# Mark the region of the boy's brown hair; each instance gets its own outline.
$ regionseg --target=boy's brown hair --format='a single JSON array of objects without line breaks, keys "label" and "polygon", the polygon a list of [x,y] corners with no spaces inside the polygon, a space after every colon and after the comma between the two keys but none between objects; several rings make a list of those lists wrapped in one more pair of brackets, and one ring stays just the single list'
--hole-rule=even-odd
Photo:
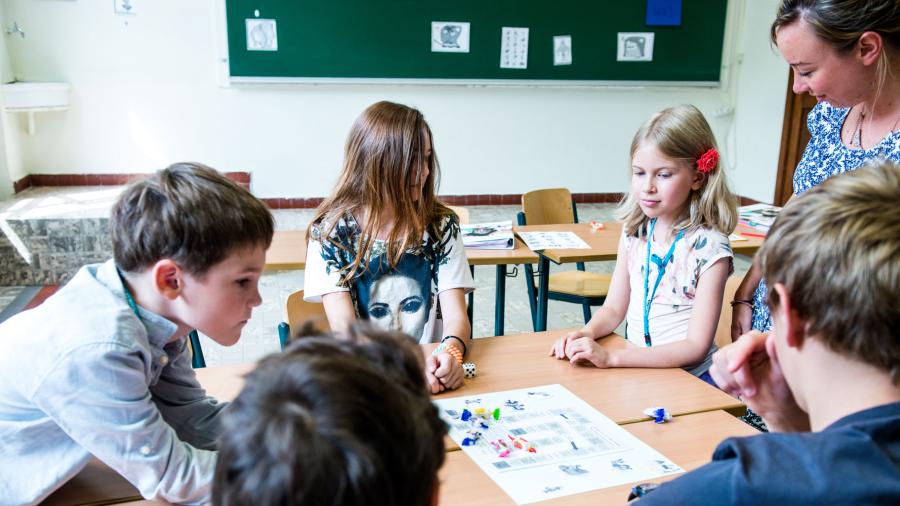
[{"label": "boy's brown hair", "polygon": [[900,322],[900,179],[900,165],[891,161],[879,160],[849,173],[833,177],[791,201],[781,212],[758,254],[769,290],[767,303],[773,308],[779,304],[778,294],[770,287],[782,282],[791,297],[793,308],[806,323],[806,333],[822,341],[833,351],[872,365],[891,373],[894,384],[900,384],[900,341],[896,337]]},{"label": "boy's brown hair", "polygon": [[189,273],[202,276],[207,270],[240,248],[258,246],[269,247],[274,231],[274,219],[266,206],[249,192],[210,167],[196,163],[177,163],[129,186],[120,197],[113,208],[110,222],[114,259],[118,268],[129,273],[140,272],[163,258],[170,258]]},{"label": "boy's brown hair", "polygon": [[248,376],[243,390],[226,411],[213,485],[213,504],[220,506],[261,504],[296,505],[429,505],[437,484],[437,473],[444,460],[446,428],[426,390],[421,349],[402,334],[377,331],[358,323],[344,340],[326,336],[310,336],[297,339],[283,352],[265,357]]}]

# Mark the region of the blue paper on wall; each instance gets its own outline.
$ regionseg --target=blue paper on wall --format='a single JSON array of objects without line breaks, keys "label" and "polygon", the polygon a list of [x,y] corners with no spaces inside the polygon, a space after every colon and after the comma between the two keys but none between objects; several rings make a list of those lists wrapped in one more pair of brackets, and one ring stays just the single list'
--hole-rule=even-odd
[{"label": "blue paper on wall", "polygon": [[646,24],[649,26],[677,26],[681,25],[682,0],[647,0],[646,17]]}]

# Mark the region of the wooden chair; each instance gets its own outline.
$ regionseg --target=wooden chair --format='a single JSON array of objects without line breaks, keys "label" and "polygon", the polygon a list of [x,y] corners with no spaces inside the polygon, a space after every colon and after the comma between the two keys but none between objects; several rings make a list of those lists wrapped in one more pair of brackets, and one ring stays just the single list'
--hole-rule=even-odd
[{"label": "wooden chair", "polygon": [[470,223],[470,216],[468,208],[464,207],[456,206],[448,206],[458,217],[460,225]]},{"label": "wooden chair", "polygon": [[[585,323],[591,319],[591,306],[602,305],[607,295],[611,279],[609,275],[587,272],[583,262],[577,262],[575,271],[566,271],[549,275],[548,299],[581,304]],[[569,224],[578,222],[577,209],[570,192],[565,188],[536,190],[522,195],[522,210],[517,216],[519,225]],[[525,268],[525,277],[531,310],[533,325],[536,317],[537,291],[534,268],[526,263]]]},{"label": "wooden chair", "polygon": [[743,278],[740,276],[731,276],[726,280],[725,290],[723,296],[723,302],[718,323],[716,330],[714,341],[717,347],[721,348],[732,343],[731,331],[732,309],[729,302],[734,299],[734,295]]},{"label": "wooden chair", "polygon": [[285,320],[278,325],[278,332],[279,340],[282,350],[290,341],[292,329],[296,330],[301,328],[304,323],[310,322],[316,330],[322,333],[330,333],[331,329],[327,319],[323,304],[317,303],[307,302],[303,300],[303,290],[299,290],[289,295],[285,303]]}]

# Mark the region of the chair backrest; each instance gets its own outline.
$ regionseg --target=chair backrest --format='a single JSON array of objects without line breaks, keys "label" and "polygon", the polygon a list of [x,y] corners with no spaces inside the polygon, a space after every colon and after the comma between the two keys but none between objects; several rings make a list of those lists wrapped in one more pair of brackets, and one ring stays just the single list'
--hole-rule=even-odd
[{"label": "chair backrest", "polygon": [[731,331],[732,309],[729,302],[734,299],[735,293],[743,278],[740,276],[730,276],[726,282],[722,307],[714,339],[716,346],[720,348],[732,343]]},{"label": "chair backrest", "polygon": [[307,302],[303,300],[303,290],[299,290],[289,295],[285,304],[285,320],[289,325],[291,332],[296,332],[302,325],[308,321],[312,323],[317,330],[325,333],[330,332],[330,328],[324,308],[323,304],[317,303]]},{"label": "chair backrest", "polygon": [[468,208],[464,207],[456,206],[448,206],[458,217],[460,224],[470,224],[470,217]]},{"label": "chair backrest", "polygon": [[570,190],[563,188],[555,189],[544,189],[531,191],[522,195],[522,206],[525,216],[528,225],[563,224],[575,223],[575,214]]}]

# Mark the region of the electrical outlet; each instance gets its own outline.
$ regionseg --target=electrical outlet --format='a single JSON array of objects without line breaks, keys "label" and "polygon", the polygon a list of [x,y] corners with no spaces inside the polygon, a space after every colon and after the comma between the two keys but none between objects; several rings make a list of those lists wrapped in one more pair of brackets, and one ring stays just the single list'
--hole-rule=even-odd
[{"label": "electrical outlet", "polygon": [[114,13],[119,14],[132,15],[136,13],[134,7],[133,0],[114,0]]}]

